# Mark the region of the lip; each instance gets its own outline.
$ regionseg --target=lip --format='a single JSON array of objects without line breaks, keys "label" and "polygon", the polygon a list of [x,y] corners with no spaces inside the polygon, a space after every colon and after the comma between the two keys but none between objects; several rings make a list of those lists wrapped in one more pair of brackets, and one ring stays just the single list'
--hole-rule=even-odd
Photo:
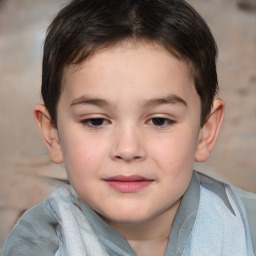
[{"label": "lip", "polygon": [[116,175],[118,176],[113,176],[103,180],[109,185],[109,186],[118,191],[122,193],[133,193],[137,192],[150,185],[154,180],[146,178],[142,176],[136,175],[126,176],[120,175]]}]

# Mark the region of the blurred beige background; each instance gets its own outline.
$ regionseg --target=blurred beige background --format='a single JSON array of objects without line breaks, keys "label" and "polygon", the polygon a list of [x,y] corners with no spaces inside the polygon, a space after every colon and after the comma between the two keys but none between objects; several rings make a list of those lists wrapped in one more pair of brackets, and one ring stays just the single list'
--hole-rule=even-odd
[{"label": "blurred beige background", "polygon": [[[66,177],[63,166],[54,165],[50,163],[39,133],[33,118],[33,106],[40,101],[40,90],[42,46],[47,26],[55,13],[66,1],[62,0],[0,0],[0,165],[0,249],[7,234],[21,212],[42,200],[49,192],[50,188]],[[242,3],[250,3],[254,4],[256,0],[240,0],[240,4],[244,9],[238,8],[237,0],[188,0],[207,21],[217,41],[219,52],[218,72],[219,76],[220,96],[226,101],[226,111],[225,120],[221,134],[216,146],[208,162],[195,166],[196,169],[226,180],[242,188],[256,193],[256,11],[249,8]]]}]

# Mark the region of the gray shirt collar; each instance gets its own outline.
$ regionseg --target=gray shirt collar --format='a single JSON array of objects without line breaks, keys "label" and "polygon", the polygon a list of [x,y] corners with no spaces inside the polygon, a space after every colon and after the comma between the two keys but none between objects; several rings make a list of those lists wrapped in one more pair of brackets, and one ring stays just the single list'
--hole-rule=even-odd
[{"label": "gray shirt collar", "polygon": [[194,172],[189,186],[183,197],[175,218],[173,224],[171,233],[169,237],[169,240],[165,256],[172,255],[178,256],[182,255],[184,249],[189,236],[192,230],[197,214],[199,205],[200,197],[200,183],[197,176],[195,172]]}]

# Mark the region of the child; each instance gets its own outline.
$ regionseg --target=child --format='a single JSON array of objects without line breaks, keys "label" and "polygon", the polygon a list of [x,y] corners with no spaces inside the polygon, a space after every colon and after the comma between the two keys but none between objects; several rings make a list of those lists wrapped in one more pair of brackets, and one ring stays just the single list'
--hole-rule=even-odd
[{"label": "child", "polygon": [[71,186],[58,189],[43,202],[25,213],[15,226],[7,239],[2,256],[20,255],[95,256],[131,256],[208,255],[231,256],[253,255],[253,245],[255,251],[255,196],[237,189],[230,185],[193,171],[193,163],[207,160],[217,138],[223,117],[224,102],[216,97],[218,89],[215,60],[217,51],[215,42],[206,24],[190,5],[181,0],[75,0],[62,9],[49,27],[44,47],[42,82],[42,95],[45,105],[36,105],[34,113],[52,161],[56,163],[64,163]]}]

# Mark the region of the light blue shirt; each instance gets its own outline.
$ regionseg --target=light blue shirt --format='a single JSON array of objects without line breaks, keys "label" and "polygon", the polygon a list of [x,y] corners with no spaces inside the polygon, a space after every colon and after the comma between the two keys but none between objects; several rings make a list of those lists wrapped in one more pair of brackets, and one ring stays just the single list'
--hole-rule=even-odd
[{"label": "light blue shirt", "polygon": [[[43,202],[26,212],[17,223],[7,239],[1,256],[78,256],[82,255],[89,256],[137,256],[126,240],[114,230],[95,212],[81,201],[70,186],[64,186],[58,189]],[[194,173],[189,187],[183,197],[174,221],[165,256],[187,256],[191,255],[200,256],[211,255],[218,256],[253,256],[251,236],[246,215],[244,207],[235,189],[230,185],[215,180],[203,174]],[[238,190],[249,208],[249,213],[252,217],[250,223],[251,228],[256,222],[256,195]]]}]

